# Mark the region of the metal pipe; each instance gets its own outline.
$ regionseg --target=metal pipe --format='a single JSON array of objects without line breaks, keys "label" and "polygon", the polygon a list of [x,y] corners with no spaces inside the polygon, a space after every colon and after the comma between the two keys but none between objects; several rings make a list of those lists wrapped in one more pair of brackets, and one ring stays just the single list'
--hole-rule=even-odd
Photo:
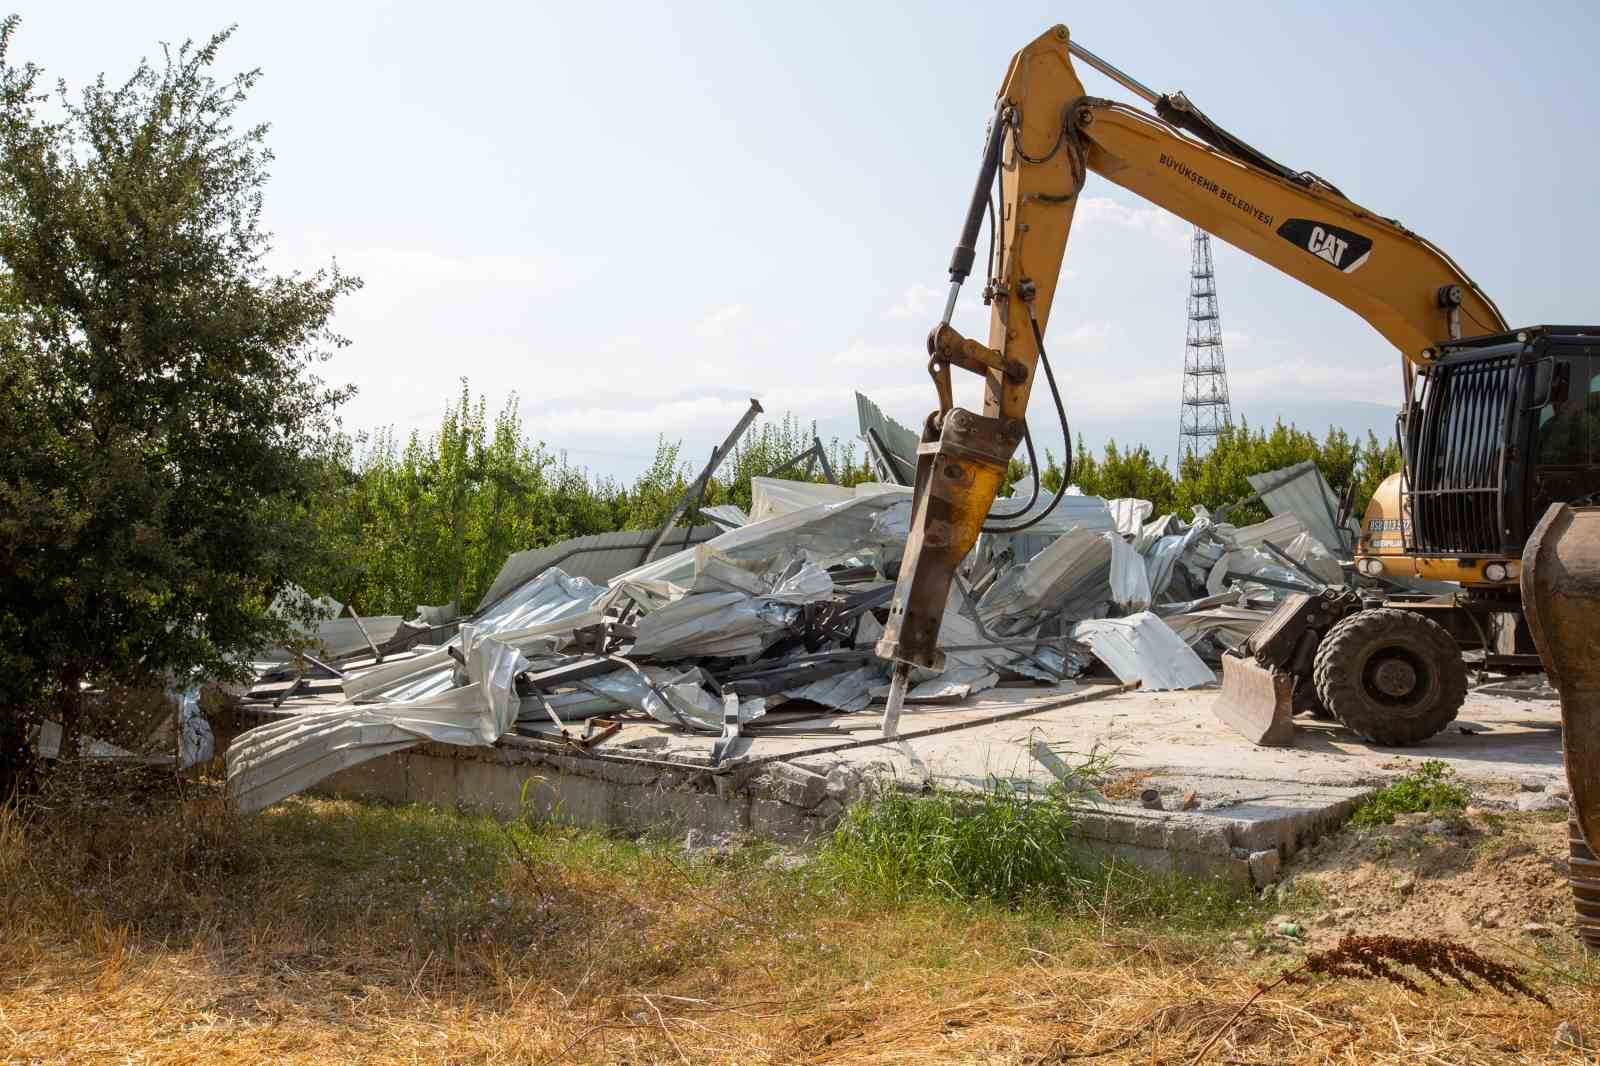
[{"label": "metal pipe", "polygon": [[1260,543],[1281,562],[1319,586],[1327,583],[1319,576],[1304,565],[1290,556],[1282,549],[1268,539],[1263,538]]},{"label": "metal pipe", "polygon": [[875,737],[725,763],[718,766],[645,757],[622,756],[605,752],[576,748],[549,740],[509,732],[498,739],[497,744],[577,759],[657,767],[687,773],[707,773],[716,776],[738,773],[760,765],[949,733],[1022,718],[1137,690],[1141,682],[1135,681],[1027,706],[1020,709],[975,719],[967,719],[890,738]]},{"label": "metal pipe", "polygon": [[826,450],[819,437],[814,435],[813,442],[817,457],[828,483],[837,485],[838,481],[827,457]]},{"label": "metal pipe", "polygon": [[1113,65],[1097,56],[1074,41],[1069,40],[1068,47],[1069,53],[1153,105],[1157,104],[1162,96]]},{"label": "metal pipe", "polygon": [[346,609],[351,617],[355,622],[371,650],[377,663],[381,664],[384,658],[383,654],[373,640],[360,617],[352,605],[346,603]]},{"label": "metal pipe", "polygon": [[975,719],[969,719],[891,737],[877,737],[740,761],[727,766],[727,772],[739,771],[757,765],[911,740],[969,729],[1030,716],[1133,691],[1140,687],[1141,682],[1134,681],[1103,688],[1090,692],[1027,706],[1021,709]]},{"label": "metal pipe", "polygon": [[758,414],[762,413],[763,409],[758,399],[752,397],[749,407],[721,446],[713,454],[707,465],[682,496],[641,556],[640,565],[648,562],[664,540],[674,524],[689,508],[698,495]]}]

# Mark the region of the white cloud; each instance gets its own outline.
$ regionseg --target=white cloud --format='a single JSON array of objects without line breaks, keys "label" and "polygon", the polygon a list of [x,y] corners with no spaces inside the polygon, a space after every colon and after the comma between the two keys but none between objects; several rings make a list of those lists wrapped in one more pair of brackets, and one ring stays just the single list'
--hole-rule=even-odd
[{"label": "white cloud", "polygon": [[572,434],[587,437],[602,427],[612,427],[617,436],[654,435],[659,432],[671,436],[685,431],[725,433],[748,407],[748,401],[730,397],[700,396],[659,400],[644,398],[615,397],[604,403],[588,405],[573,404],[526,411],[526,418],[533,431],[549,440],[560,441],[560,434]]},{"label": "white cloud", "polygon": [[1059,322],[1044,335],[1046,352],[1086,354],[1101,354],[1109,348],[1108,341],[1118,330],[1115,324],[1107,320],[1083,320],[1065,328]]},{"label": "white cloud", "polygon": [[384,292],[392,288],[410,288],[420,284],[467,283],[475,285],[530,285],[548,281],[550,273],[547,263],[535,257],[487,254],[451,255],[420,247],[374,246],[360,247],[338,246],[320,235],[311,235],[294,244],[286,244],[275,257],[277,269],[310,273],[323,269],[336,261],[342,271],[362,277],[368,289]]},{"label": "white cloud", "polygon": [[695,326],[694,331],[696,335],[705,339],[724,339],[748,327],[753,321],[753,312],[749,305],[740,303],[716,308],[704,315]]},{"label": "white cloud", "polygon": [[742,302],[715,308],[705,314],[693,328],[694,335],[702,340],[719,343],[728,342],[766,347],[776,342],[776,332],[760,322],[751,306]]},{"label": "white cloud", "polygon": [[1108,197],[1087,196],[1080,199],[1074,218],[1074,231],[1086,227],[1091,234],[1107,229],[1119,229],[1143,233],[1170,247],[1177,249],[1187,248],[1191,240],[1192,226],[1172,213],[1153,205],[1127,205]]},{"label": "white cloud", "polygon": [[1397,360],[1361,365],[1339,362],[1316,361],[1304,356],[1257,367],[1242,367],[1237,364],[1230,365],[1228,376],[1231,397],[1237,402],[1325,396],[1343,401],[1358,401],[1392,406],[1398,401],[1400,376]]},{"label": "white cloud", "polygon": [[884,312],[884,317],[891,319],[926,318],[942,309],[945,294],[935,288],[926,285],[914,284],[905,289],[898,300]]},{"label": "white cloud", "polygon": [[873,344],[858,340],[832,356],[830,363],[835,366],[856,367],[893,367],[897,365],[916,366],[915,360],[919,350],[915,345],[891,345]]},{"label": "white cloud", "polygon": [[340,255],[340,267],[370,280],[378,278],[487,285],[525,285],[538,283],[546,279],[547,271],[541,262],[525,257],[488,255],[462,256],[441,255],[424,249],[374,247]]}]

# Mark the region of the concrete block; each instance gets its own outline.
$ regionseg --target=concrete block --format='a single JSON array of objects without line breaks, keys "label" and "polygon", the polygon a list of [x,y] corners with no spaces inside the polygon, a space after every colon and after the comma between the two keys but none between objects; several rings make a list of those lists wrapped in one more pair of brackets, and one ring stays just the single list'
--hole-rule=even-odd
[{"label": "concrete block", "polygon": [[860,782],[860,774],[851,766],[840,764],[830,769],[825,776],[825,786],[827,797],[844,804],[853,798]]},{"label": "concrete block", "polygon": [[1251,882],[1257,888],[1265,887],[1277,881],[1281,868],[1281,856],[1275,848],[1251,853],[1247,858]]},{"label": "concrete block", "polygon": [[584,764],[582,772],[607,782],[620,785],[637,786],[647,785],[654,782],[660,775],[661,771],[657,768],[646,765],[634,765],[594,760],[577,760]]},{"label": "concrete block", "polygon": [[788,841],[796,841],[808,838],[815,834],[817,827],[815,820],[806,812],[786,803],[774,799],[756,798],[750,801],[747,809],[748,821],[747,830],[759,836]]},{"label": "concrete block", "polygon": [[821,775],[788,763],[776,763],[768,770],[766,791],[775,798],[785,803],[808,810],[815,807],[827,797],[827,779]]},{"label": "concrete block", "polygon": [[827,797],[812,812],[825,827],[830,829],[837,823],[845,808],[843,804],[831,797]]}]

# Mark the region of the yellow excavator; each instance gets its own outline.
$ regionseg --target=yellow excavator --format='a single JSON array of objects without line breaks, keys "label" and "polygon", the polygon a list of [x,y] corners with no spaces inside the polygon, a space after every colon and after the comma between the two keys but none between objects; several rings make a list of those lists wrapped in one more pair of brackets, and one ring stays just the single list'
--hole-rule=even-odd
[{"label": "yellow excavator", "polygon": [[[1449,607],[1496,619],[1512,638],[1526,602],[1528,628],[1560,692],[1573,813],[1573,879],[1584,936],[1600,948],[1600,871],[1590,846],[1600,841],[1600,654],[1591,617],[1600,600],[1600,508],[1567,507],[1600,491],[1600,327],[1548,326],[1511,330],[1495,305],[1447,254],[1400,223],[1355,204],[1327,179],[1280,164],[1215,123],[1180,93],[1158,94],[1082,47],[1057,25],[1015,53],[999,89],[976,182],[951,262],[944,314],[928,335],[929,364],[940,405],[922,425],[910,535],[878,654],[896,663],[883,728],[893,736],[911,668],[943,666],[937,638],[958,567],[983,531],[1014,532],[1042,519],[1061,497],[1007,516],[990,514],[1008,464],[1020,443],[1035,452],[1025,413],[1036,375],[1043,370],[1066,439],[1066,409],[1043,343],[1075,209],[1090,172],[1132,191],[1310,286],[1358,314],[1400,350],[1404,393],[1398,426],[1404,469],[1376,493],[1355,546],[1354,567],[1373,587],[1290,595],[1224,665],[1223,714],[1265,735],[1280,727],[1298,698],[1379,743],[1412,743],[1455,717],[1467,687],[1457,641],[1437,614],[1374,590],[1383,578],[1450,580],[1462,586]],[[950,325],[958,294],[976,265],[986,217],[990,226],[983,295],[991,310],[987,343],[962,336]],[[1074,70],[1075,57],[1152,106],[1153,113],[1087,94]],[[986,380],[981,413],[954,406],[952,369],[973,372]],[[1534,596],[1529,570],[1542,569],[1553,590]]]}]

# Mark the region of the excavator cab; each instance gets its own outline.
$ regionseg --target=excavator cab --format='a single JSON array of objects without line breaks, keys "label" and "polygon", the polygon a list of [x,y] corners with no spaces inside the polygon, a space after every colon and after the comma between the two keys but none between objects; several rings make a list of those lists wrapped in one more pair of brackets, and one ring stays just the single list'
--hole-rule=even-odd
[{"label": "excavator cab", "polygon": [[1426,561],[1416,573],[1471,585],[1515,585],[1515,568],[1528,534],[1553,502],[1580,503],[1600,491],[1600,327],[1543,326],[1454,342],[1442,348],[1406,418],[1403,441],[1407,479],[1402,495],[1409,522],[1403,522],[1406,555]]}]

